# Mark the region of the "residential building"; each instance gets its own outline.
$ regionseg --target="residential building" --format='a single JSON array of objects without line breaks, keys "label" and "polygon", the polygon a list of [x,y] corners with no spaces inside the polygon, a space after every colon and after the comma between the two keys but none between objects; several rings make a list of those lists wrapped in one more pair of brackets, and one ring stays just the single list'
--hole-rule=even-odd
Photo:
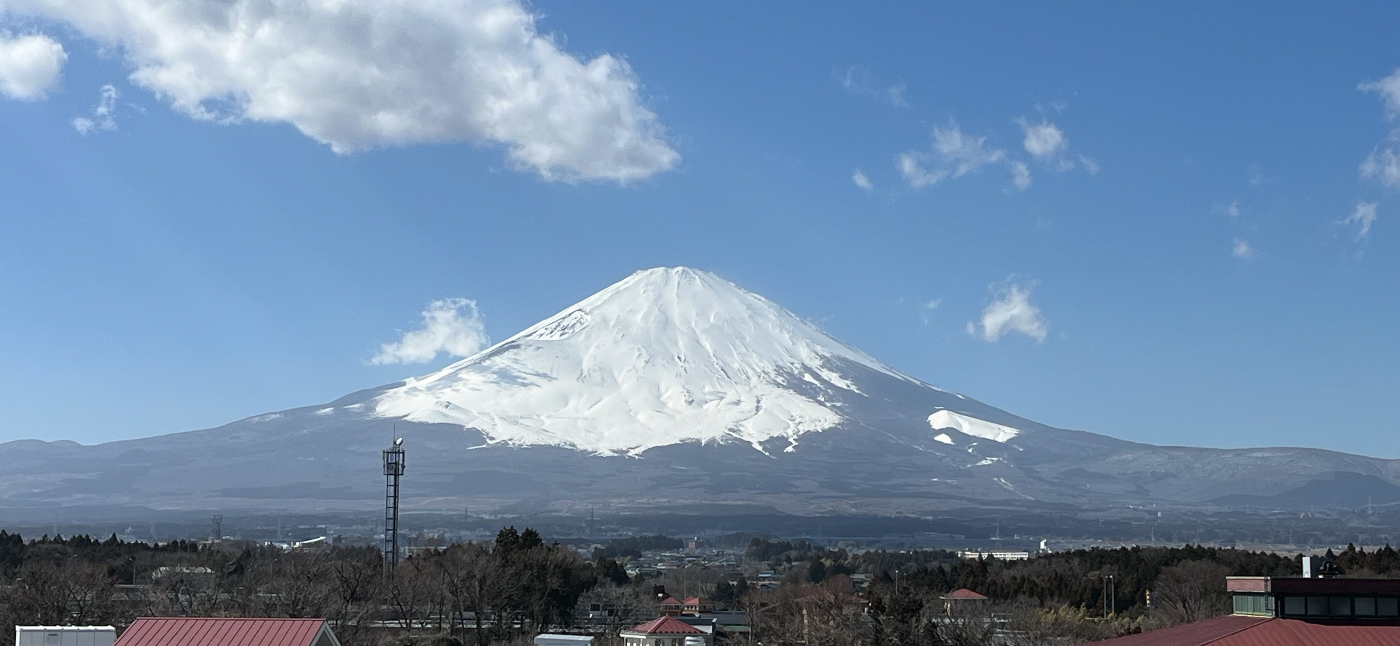
[{"label": "residential building", "polygon": [[674,617],[664,616],[619,633],[625,646],[712,646],[711,635]]},{"label": "residential building", "polygon": [[1184,625],[1098,642],[1106,646],[1170,646],[1184,644],[1218,646],[1252,646],[1277,644],[1295,646],[1363,645],[1370,646],[1400,646],[1400,579],[1269,577],[1229,577],[1225,583],[1233,598],[1234,614]]}]

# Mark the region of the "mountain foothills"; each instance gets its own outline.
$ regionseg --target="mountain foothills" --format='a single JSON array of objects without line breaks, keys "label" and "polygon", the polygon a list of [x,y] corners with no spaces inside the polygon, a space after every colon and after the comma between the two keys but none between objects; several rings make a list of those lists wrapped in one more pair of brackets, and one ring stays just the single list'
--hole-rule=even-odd
[{"label": "mountain foothills", "polygon": [[756,509],[796,514],[932,514],[956,508],[991,507],[1065,511],[1147,505],[1202,508],[1346,506],[1400,502],[1400,462],[1312,449],[1274,448],[1231,450],[1155,446],[1046,426],[907,376],[830,336],[777,305],[707,272],[684,268],[642,270],[478,354],[416,379],[351,394],[333,402],[253,417],[212,429],[89,446],[68,442],[18,441],[0,444],[0,508],[9,513],[51,514],[55,506],[111,514],[121,509],[363,511],[375,508],[383,495],[379,453],[396,433],[404,438],[409,458],[403,493],[410,510],[486,510],[546,512],[602,506],[612,511]]}]

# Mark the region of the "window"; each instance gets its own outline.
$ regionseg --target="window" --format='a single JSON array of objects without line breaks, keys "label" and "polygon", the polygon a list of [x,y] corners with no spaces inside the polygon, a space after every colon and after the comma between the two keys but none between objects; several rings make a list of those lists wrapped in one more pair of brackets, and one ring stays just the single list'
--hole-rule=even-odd
[{"label": "window", "polygon": [[1357,616],[1376,616],[1376,599],[1371,597],[1358,597],[1354,599],[1354,611]]},{"label": "window", "polygon": [[1284,614],[1291,616],[1300,616],[1306,614],[1306,599],[1303,597],[1291,596],[1284,598]]},{"label": "window", "polygon": [[1234,614],[1243,615],[1273,616],[1272,597],[1261,594],[1251,594],[1235,593],[1234,598]]},{"label": "window", "polygon": [[1349,616],[1352,614],[1351,609],[1351,597],[1330,597],[1329,610],[1330,616]]},{"label": "window", "polygon": [[1329,609],[1329,601],[1327,597],[1307,597],[1307,615],[1316,616],[1327,616]]},{"label": "window", "polygon": [[1400,616],[1400,599],[1393,597],[1382,597],[1377,599],[1377,613],[1379,616],[1390,617]]}]

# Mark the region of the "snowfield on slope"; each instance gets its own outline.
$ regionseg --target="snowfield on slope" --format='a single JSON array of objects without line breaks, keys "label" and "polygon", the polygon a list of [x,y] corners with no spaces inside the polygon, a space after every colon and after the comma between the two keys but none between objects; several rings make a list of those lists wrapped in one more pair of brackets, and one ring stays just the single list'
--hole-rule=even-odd
[{"label": "snowfield on slope", "polygon": [[1019,430],[1011,427],[982,420],[947,410],[940,410],[929,416],[928,421],[932,429],[936,431],[951,428],[964,434],[1001,443],[1005,443],[1020,434]]},{"label": "snowfield on slope", "polygon": [[829,429],[843,421],[837,406],[822,401],[841,390],[859,395],[858,387],[837,372],[839,362],[853,362],[903,380],[921,384],[831,337],[779,306],[707,272],[684,268],[642,270],[548,319],[472,357],[382,393],[374,402],[374,415],[421,422],[457,424],[481,431],[490,442],[514,445],[556,445],[602,454],[638,454],[646,449],[686,442],[743,442],[754,446],[777,437],[794,444],[798,435]]}]

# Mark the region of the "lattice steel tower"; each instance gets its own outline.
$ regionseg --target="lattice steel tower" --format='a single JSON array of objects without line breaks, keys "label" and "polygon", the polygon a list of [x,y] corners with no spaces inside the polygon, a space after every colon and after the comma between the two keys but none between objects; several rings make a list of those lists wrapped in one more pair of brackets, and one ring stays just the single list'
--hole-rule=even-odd
[{"label": "lattice steel tower", "polygon": [[385,579],[392,579],[399,559],[398,539],[399,517],[400,480],[405,468],[405,453],[402,446],[403,438],[396,438],[393,443],[392,447],[383,451],[384,473],[386,477],[386,492],[384,557]]}]

